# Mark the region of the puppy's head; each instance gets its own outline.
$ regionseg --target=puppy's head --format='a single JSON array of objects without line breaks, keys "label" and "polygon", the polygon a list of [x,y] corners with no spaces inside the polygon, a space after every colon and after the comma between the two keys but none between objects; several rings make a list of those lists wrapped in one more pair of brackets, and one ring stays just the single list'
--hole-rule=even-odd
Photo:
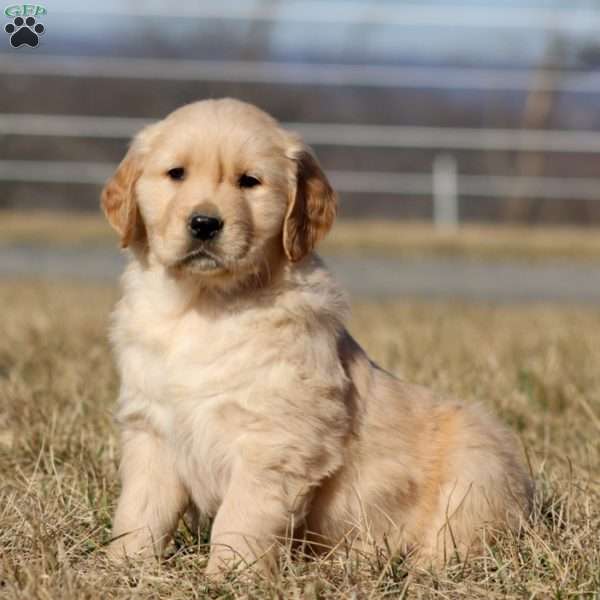
[{"label": "puppy's head", "polygon": [[183,107],[162,121],[147,127],[136,136],[129,151],[102,193],[102,207],[110,223],[120,234],[122,247],[130,246],[138,252],[143,252],[177,276],[200,278],[211,285],[227,287],[264,271],[268,272],[285,261],[296,262],[311,252],[332,226],[336,210],[335,194],[310,149],[295,135],[285,131],[269,116],[255,107],[232,99],[200,101]]}]

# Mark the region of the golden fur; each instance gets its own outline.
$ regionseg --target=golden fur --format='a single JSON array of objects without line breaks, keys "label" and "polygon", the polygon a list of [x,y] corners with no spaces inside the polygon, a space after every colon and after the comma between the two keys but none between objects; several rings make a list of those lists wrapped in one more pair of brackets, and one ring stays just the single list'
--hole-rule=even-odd
[{"label": "golden fur", "polygon": [[[114,313],[112,336],[122,380],[117,415],[123,433],[122,490],[114,521],[113,555],[161,555],[182,513],[190,507],[214,519],[208,572],[214,574],[238,561],[270,567],[276,541],[293,534],[313,542],[315,548],[331,547],[343,541],[364,548],[385,542],[395,550],[413,553],[422,560],[443,561],[452,554],[476,551],[482,528],[516,528],[529,508],[531,487],[512,436],[478,407],[440,400],[426,390],[399,380],[372,363],[346,330],[347,300],[312,249],[333,225],[337,198],[309,148],[259,109],[232,99],[202,101],[184,107],[140,133],[101,198],[104,211],[132,256],[123,278],[123,296]],[[186,222],[193,211],[220,216],[225,224],[216,239],[192,246]],[[166,173],[173,168],[185,168],[185,177],[175,182]],[[260,181],[253,187],[239,187],[243,173]]]}]

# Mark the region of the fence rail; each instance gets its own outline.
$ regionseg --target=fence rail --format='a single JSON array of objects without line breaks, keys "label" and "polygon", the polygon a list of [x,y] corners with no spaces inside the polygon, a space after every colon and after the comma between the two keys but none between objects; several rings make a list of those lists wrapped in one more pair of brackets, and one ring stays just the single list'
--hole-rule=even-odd
[{"label": "fence rail", "polygon": [[[318,146],[369,147],[409,149],[429,149],[577,153],[600,153],[600,132],[550,130],[497,129],[442,127],[425,127],[353,124],[290,122],[282,124],[286,128],[299,132],[310,144]],[[0,135],[13,135],[128,139],[152,120],[122,117],[26,114],[6,114],[0,114]]]},{"label": "fence rail", "polygon": [[535,76],[535,85],[537,90],[576,93],[600,93],[600,72],[560,69],[535,70],[458,67],[417,67],[396,65],[301,63],[257,61],[171,59],[44,55],[28,56],[0,53],[0,74],[18,76],[57,76],[69,78],[103,78],[136,80],[143,79],[162,81],[201,81],[243,83],[391,88],[510,91],[529,92]]},{"label": "fence rail", "polygon": [[[491,197],[502,198],[513,197],[558,199],[569,197],[581,199],[600,200],[600,179],[592,178],[573,178],[490,176],[468,175],[461,174],[457,179],[457,195],[467,197]],[[0,160],[0,181],[14,182],[84,184],[101,185],[111,176],[117,165],[113,163],[80,161]],[[395,195],[401,196],[407,194],[432,196],[434,189],[434,177],[429,173],[410,173],[392,172],[329,170],[328,174],[335,188],[342,193],[361,193]]]}]

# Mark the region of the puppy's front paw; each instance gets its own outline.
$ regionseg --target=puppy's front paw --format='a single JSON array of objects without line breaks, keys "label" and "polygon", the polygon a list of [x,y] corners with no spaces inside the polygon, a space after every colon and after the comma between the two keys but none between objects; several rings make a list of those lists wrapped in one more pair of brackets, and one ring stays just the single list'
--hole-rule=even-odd
[{"label": "puppy's front paw", "polygon": [[232,550],[228,548],[220,548],[217,550],[213,547],[206,567],[205,574],[212,580],[221,580],[225,578],[227,574],[237,571],[241,571],[248,567],[247,563],[238,555]]},{"label": "puppy's front paw", "polygon": [[132,561],[138,562],[143,561],[153,561],[157,560],[157,555],[154,550],[152,543],[144,544],[137,543],[137,541],[132,539],[128,539],[129,535],[122,535],[112,539],[105,549],[105,555],[111,562],[118,563],[126,563]]},{"label": "puppy's front paw", "polygon": [[271,550],[258,557],[245,557],[230,548],[220,547],[217,551],[213,545],[205,573],[211,581],[221,581],[229,576],[234,575],[236,579],[243,577],[256,577],[269,579],[274,577],[278,570],[275,552]]}]

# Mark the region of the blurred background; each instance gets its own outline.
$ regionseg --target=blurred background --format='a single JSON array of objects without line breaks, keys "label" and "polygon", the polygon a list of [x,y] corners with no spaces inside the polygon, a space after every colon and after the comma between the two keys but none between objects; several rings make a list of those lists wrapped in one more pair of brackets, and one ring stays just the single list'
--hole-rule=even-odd
[{"label": "blurred background", "polygon": [[324,252],[353,291],[392,294],[471,296],[492,300],[514,298],[600,300],[600,248],[595,229],[600,222],[600,0],[322,0],[257,0],[185,2],[108,0],[96,2],[52,0],[42,4],[48,13],[37,18],[46,26],[38,47],[12,48],[5,33],[0,59],[0,199],[1,273],[114,277],[120,266],[111,235],[98,214],[99,189],[126,150],[128,140],[143,124],[160,118],[182,104],[203,98],[230,96],[253,102],[305,137],[314,148],[341,197],[340,221]]}]

